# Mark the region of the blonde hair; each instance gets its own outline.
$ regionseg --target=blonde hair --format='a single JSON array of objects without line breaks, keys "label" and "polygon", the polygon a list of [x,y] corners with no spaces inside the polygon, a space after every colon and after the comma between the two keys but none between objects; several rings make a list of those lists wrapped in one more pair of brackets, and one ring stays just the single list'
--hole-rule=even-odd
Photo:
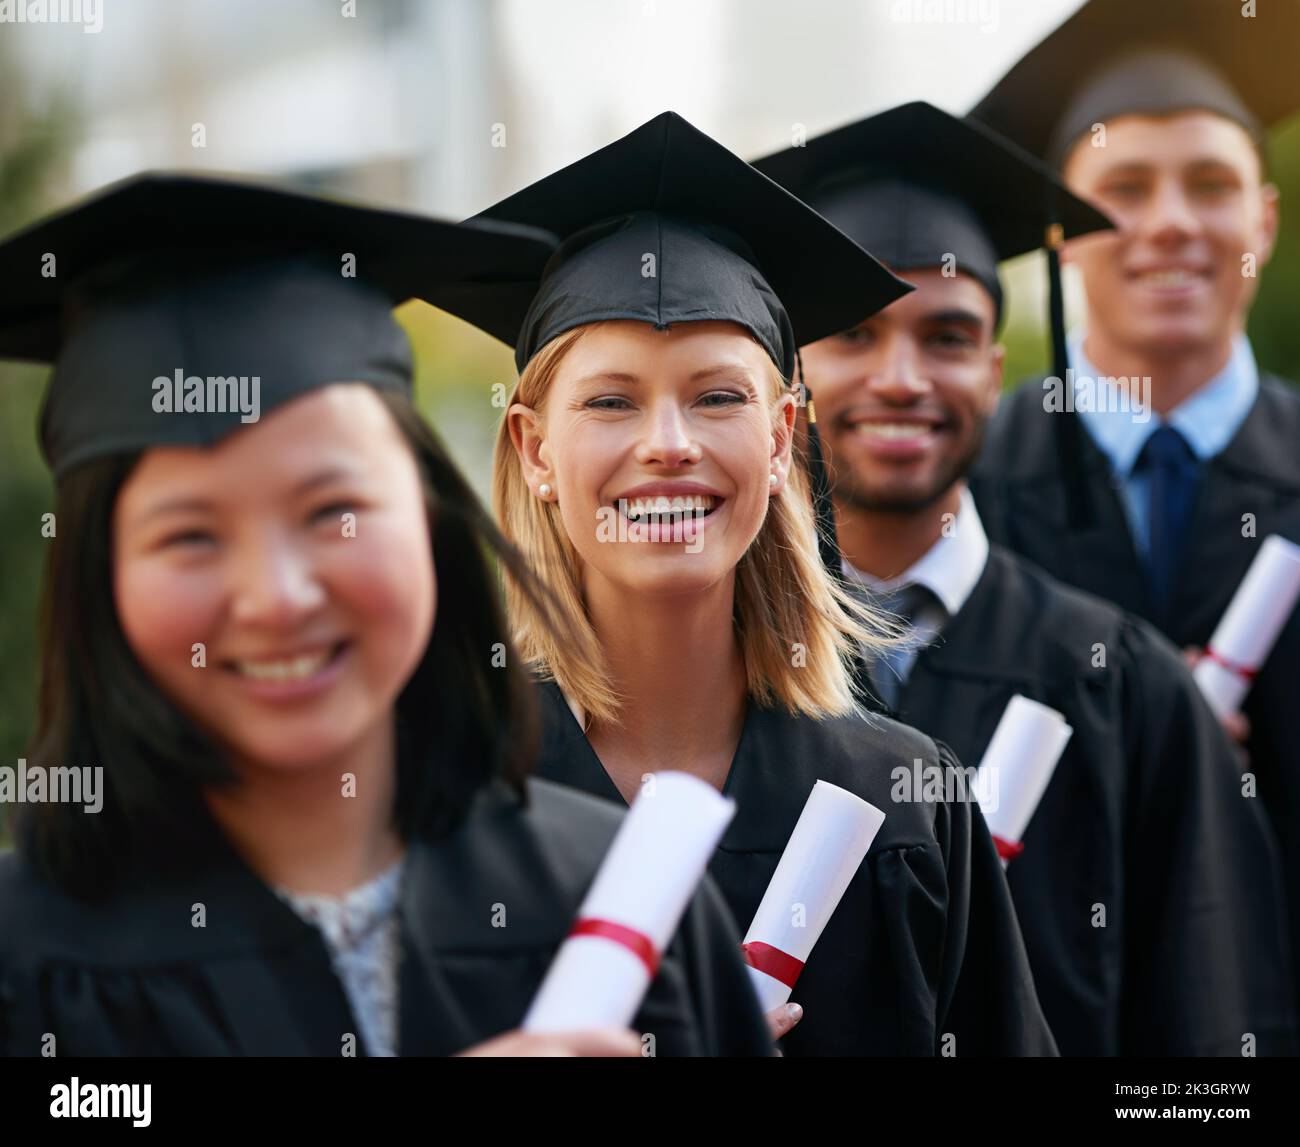
[{"label": "blonde hair", "polygon": [[[858,711],[858,691],[852,662],[858,654],[871,658],[902,640],[892,617],[863,602],[827,573],[820,556],[805,459],[796,456],[784,489],[772,498],[762,527],[737,566],[733,618],[747,677],[748,692],[758,703],[820,718]],[[564,527],[556,504],[531,496],[504,418],[493,454],[493,505],[504,534],[518,547],[555,599],[555,605],[569,622],[567,638],[560,639],[538,611],[536,603],[506,574],[507,611],[520,652],[543,677],[552,677],[589,718],[616,724],[622,700],[612,685],[602,647],[588,615],[582,591],[580,559]],[[524,368],[511,401],[542,412],[551,385],[566,353],[596,322],[561,334],[540,349]],[[770,373],[774,404],[787,387],[774,363]]]}]

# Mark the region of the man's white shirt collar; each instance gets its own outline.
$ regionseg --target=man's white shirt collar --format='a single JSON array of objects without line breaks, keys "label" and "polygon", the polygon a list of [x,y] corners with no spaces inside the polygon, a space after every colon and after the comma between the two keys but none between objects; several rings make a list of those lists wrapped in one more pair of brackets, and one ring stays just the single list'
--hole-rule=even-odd
[{"label": "man's white shirt collar", "polygon": [[844,570],[849,577],[880,592],[888,592],[909,585],[921,585],[930,590],[944,607],[950,618],[956,616],[972,593],[986,566],[989,552],[989,543],[972,496],[968,489],[963,489],[958,513],[953,522],[945,524],[945,533],[908,569],[896,577],[883,580],[855,568],[845,559]]}]

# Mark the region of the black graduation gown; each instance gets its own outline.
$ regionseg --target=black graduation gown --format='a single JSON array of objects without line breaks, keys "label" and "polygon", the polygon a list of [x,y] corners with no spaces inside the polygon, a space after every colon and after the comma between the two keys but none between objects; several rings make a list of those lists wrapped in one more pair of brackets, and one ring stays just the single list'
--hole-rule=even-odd
[{"label": "black graduation gown", "polygon": [[[55,1035],[57,1055],[341,1055],[345,1033],[359,1032],[319,931],[303,921],[243,864],[213,829],[209,863],[196,879],[143,878],[97,907],[70,898],[49,886],[15,855],[0,856],[0,1055],[40,1055],[44,1033]],[[464,823],[443,839],[409,843],[400,902],[401,938],[399,1049],[402,1055],[453,1054],[518,1025],[618,825],[607,805],[543,782],[531,782],[528,808],[501,787],[482,789]],[[693,900],[636,1020],[636,1031],[654,1034],[656,1055],[770,1055],[772,1046],[736,946],[735,926],[715,890],[706,882]],[[206,905],[206,928],[191,928],[193,904]],[[494,905],[504,905],[506,927],[493,927]]]},{"label": "black graduation gown", "polygon": [[[1057,1051],[1039,1006],[1004,876],[978,806],[967,800],[895,802],[891,796],[895,768],[958,766],[950,751],[914,730],[883,717],[815,720],[751,703],[724,791],[738,806],[709,868],[743,932],[752,919],[815,781],[824,780],[853,792],[887,813],[884,824],[802,971],[791,998],[805,1007],[804,1018],[781,1042],[786,1056],[838,1055],[1054,1055]],[[541,682],[545,729],[538,774],[623,804],[622,797],[601,764],[556,684]]]},{"label": "black graduation gown", "polygon": [[[1226,448],[1207,463],[1181,566],[1174,576],[1169,622],[1154,618],[1140,562],[1107,459],[1080,425],[1084,466],[1097,524],[1083,531],[1068,528],[1053,420],[1078,416],[1044,411],[1042,386],[1032,381],[1006,397],[992,423],[971,484],[989,538],[1025,556],[1065,582],[1111,600],[1124,609],[1157,622],[1176,646],[1205,646],[1264,538],[1274,532],[1300,544],[1300,390],[1280,379],[1262,373],[1257,401]],[[1294,984],[1300,986],[1300,609],[1294,613],[1254,683],[1243,708],[1253,726],[1248,749],[1262,799],[1277,836],[1286,884]],[[1254,536],[1243,537],[1243,518],[1254,514]]]},{"label": "black graduation gown", "polygon": [[[1281,882],[1274,839],[1258,800],[1243,797],[1236,756],[1174,648],[1151,627],[1097,598],[1070,589],[1006,550],[992,545],[986,567],[964,606],[917,659],[898,699],[898,717],[951,744],[962,760],[978,765],[1009,699],[1018,693],[1060,711],[1075,731],[1023,839],[1025,851],[1009,863],[1008,878],[1043,1008],[1063,1055],[1241,1055],[1243,1033],[1255,1033],[1258,1054],[1295,1054]],[[1095,926],[1097,906],[1105,907],[1104,927]],[[1104,666],[1095,664],[1095,645],[1104,649]]]}]

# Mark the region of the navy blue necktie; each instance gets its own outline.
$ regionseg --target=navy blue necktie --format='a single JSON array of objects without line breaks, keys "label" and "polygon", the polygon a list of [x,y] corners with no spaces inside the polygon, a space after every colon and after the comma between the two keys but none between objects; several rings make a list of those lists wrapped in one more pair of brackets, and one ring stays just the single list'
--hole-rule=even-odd
[{"label": "navy blue necktie", "polygon": [[1149,476],[1149,539],[1147,567],[1151,600],[1158,620],[1167,620],[1173,582],[1180,557],[1185,549],[1190,518],[1202,467],[1183,435],[1170,425],[1161,425],[1150,435],[1138,458],[1137,467]]}]

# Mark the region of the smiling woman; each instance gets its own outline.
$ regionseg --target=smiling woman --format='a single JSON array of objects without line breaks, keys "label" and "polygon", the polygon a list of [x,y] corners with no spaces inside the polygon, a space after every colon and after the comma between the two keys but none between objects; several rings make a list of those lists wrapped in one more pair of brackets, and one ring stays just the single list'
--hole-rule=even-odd
[{"label": "smiling woman", "polygon": [[[0,308],[0,352],[56,361],[42,421],[42,445],[58,479],[58,525],[45,586],[40,703],[32,762],[83,760],[103,767],[102,811],[56,802],[22,808],[18,855],[0,857],[0,1054],[183,1055],[641,1054],[642,1041],[619,1029],[540,1035],[515,1032],[618,824],[595,803],[526,777],[536,743],[533,698],[510,644],[487,554],[494,553],[528,593],[538,591],[410,402],[410,351],[390,312],[416,275],[402,253],[420,249],[422,279],[527,274],[547,257],[550,242],[528,229],[443,224],[228,183],[144,177],[0,245],[0,279],[13,284],[30,250],[53,250],[94,274],[76,276],[72,308],[61,284]],[[707,887],[690,907],[639,1013],[660,1054],[764,1054],[770,1050],[725,913]],[[157,414],[141,363],[175,355],[199,375],[261,377],[264,418],[245,425],[236,410]],[[330,263],[345,239],[372,277],[345,279]],[[260,241],[255,252],[229,247],[232,236]],[[118,221],[149,219],[143,236]]]},{"label": "smiling woman", "polygon": [[[507,595],[521,651],[532,662],[545,667],[584,711],[603,720],[616,720],[620,702],[593,619],[597,597],[615,612],[633,600],[705,592],[733,596],[748,690],[765,703],[821,714],[852,712],[855,697],[841,667],[845,658],[888,639],[888,628],[825,577],[817,547],[806,469],[793,455],[795,398],[761,345],[734,323],[692,322],[661,330],[631,321],[601,321],[557,336],[526,367],[498,439],[493,497],[506,534],[520,545],[566,609],[573,635],[558,642],[527,594],[507,579]],[[697,537],[671,536],[651,548],[608,543],[598,527],[603,512],[685,497],[701,498]],[[518,491],[544,482],[553,492],[534,498],[516,497]],[[633,372],[601,369],[611,363],[636,366]]]},{"label": "smiling woman", "polygon": [[[427,557],[430,545],[418,465],[380,394],[361,383],[326,387],[273,411],[252,434],[234,434],[207,451],[184,447],[152,449],[136,465],[117,496],[113,518],[113,583],[117,615],[127,642],[151,678],[186,708],[233,759],[280,768],[338,755],[373,731],[373,713],[417,669],[435,613],[436,585]],[[200,671],[175,653],[201,644],[207,665]]]},{"label": "smiling woman", "polygon": [[[901,800],[891,792],[897,771],[959,769],[950,752],[907,726],[861,712],[852,686],[855,657],[887,643],[888,626],[823,567],[804,460],[796,453],[795,347],[852,325],[903,293],[903,286],[823,218],[681,119],[666,113],[624,138],[503,201],[486,216],[543,224],[564,238],[521,315],[516,284],[496,298],[498,329],[514,340],[521,379],[497,440],[493,495],[506,535],[520,546],[554,594],[573,636],[553,638],[520,584],[510,587],[511,618],[537,674],[547,721],[539,774],[622,804],[665,769],[687,771],[737,800],[737,811],[709,865],[738,921],[752,921],[812,788],[828,781],[886,813],[880,830],[797,978],[801,1019],[780,1007],[767,1017],[788,1055],[834,1055],[1051,1054],[1055,1048],[1037,1002],[998,858],[983,820],[968,798]],[[601,536],[596,523],[606,513],[672,505],[700,498],[699,547],[671,538],[647,545]],[[802,920],[803,902],[769,908]],[[654,253],[652,277],[640,273],[645,252]]]}]

